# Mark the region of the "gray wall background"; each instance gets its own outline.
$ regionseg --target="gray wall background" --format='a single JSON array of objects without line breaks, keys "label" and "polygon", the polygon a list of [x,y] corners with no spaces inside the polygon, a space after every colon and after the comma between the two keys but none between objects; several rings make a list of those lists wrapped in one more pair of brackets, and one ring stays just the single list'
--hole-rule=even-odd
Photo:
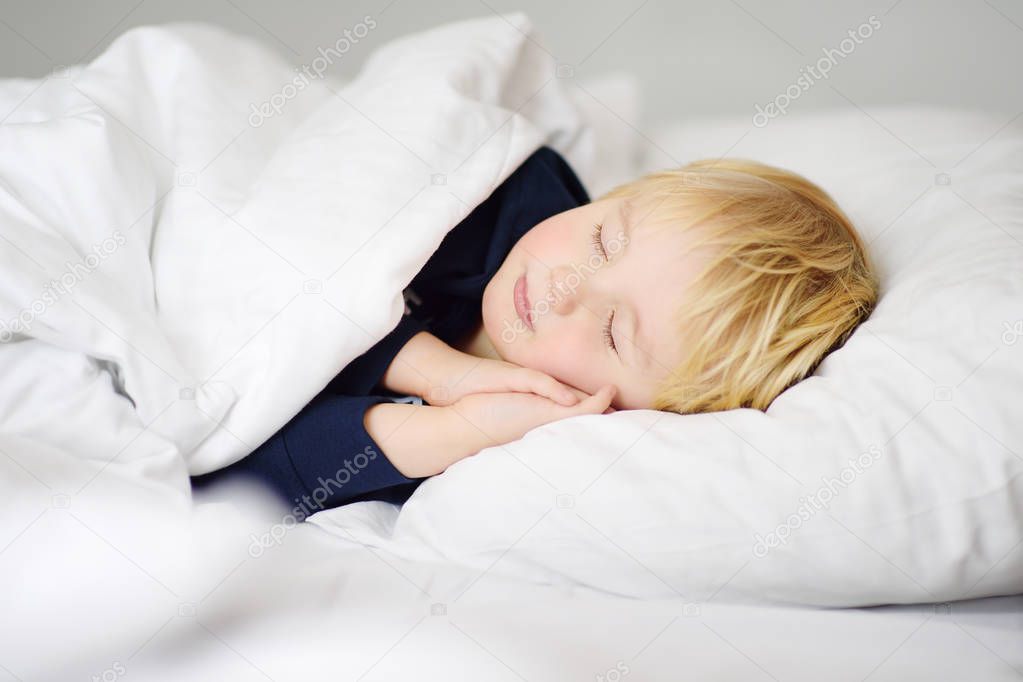
[{"label": "gray wall background", "polygon": [[801,69],[818,61],[824,48],[838,48],[845,37],[873,15],[882,26],[832,69],[829,80],[820,82],[799,97],[790,110],[857,105],[867,110],[872,106],[908,103],[964,106],[1018,113],[1023,109],[1023,5],[1020,0],[884,0],[865,2],[769,0],[625,0],[617,2],[518,0],[456,0],[431,4],[405,0],[366,0],[275,2],[271,0],[109,0],[78,2],[51,0],[17,2],[0,2],[0,77],[41,77],[58,66],[89,61],[125,30],[135,26],[178,21],[208,21],[263,41],[296,66],[310,63],[319,48],[329,46],[369,14],[379,25],[327,73],[342,76],[353,74],[373,48],[393,37],[453,20],[524,10],[542,32],[544,47],[583,78],[613,70],[628,70],[640,78],[646,108],[637,124],[716,114],[754,114],[754,106],[772,101],[799,77]]}]

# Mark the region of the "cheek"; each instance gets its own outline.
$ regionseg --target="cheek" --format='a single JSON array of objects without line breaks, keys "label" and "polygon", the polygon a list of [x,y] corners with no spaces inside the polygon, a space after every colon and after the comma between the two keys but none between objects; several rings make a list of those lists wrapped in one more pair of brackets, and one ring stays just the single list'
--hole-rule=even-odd
[{"label": "cheek", "polygon": [[516,315],[513,300],[513,289],[515,281],[524,270],[529,269],[531,281],[546,281],[549,268],[564,262],[569,262],[576,253],[570,253],[573,242],[570,222],[557,215],[539,224],[527,232],[513,247],[485,289],[482,302],[482,317],[486,332],[500,355],[505,359],[523,365],[527,359],[524,346],[533,345],[525,342],[530,335],[522,328],[523,324]]},{"label": "cheek", "polygon": [[573,221],[569,219],[567,214],[559,214],[542,222],[524,234],[515,245],[510,255],[520,264],[525,263],[539,272],[555,266],[577,256],[579,247],[573,240]]},{"label": "cheek", "polygon": [[588,360],[585,354],[579,352],[575,344],[559,338],[552,342],[548,339],[531,344],[517,351],[522,357],[514,362],[546,373],[562,382],[591,393],[599,389],[602,378],[594,370],[594,363]]}]

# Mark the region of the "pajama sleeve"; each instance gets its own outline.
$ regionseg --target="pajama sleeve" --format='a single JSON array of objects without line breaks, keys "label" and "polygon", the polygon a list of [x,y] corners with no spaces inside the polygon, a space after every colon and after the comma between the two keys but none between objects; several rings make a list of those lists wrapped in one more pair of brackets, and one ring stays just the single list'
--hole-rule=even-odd
[{"label": "pajama sleeve", "polygon": [[352,362],[319,394],[271,438],[245,458],[223,469],[192,478],[197,490],[217,480],[241,477],[256,481],[271,490],[289,506],[300,505],[310,513],[338,506],[378,491],[386,491],[377,498],[387,499],[394,487],[421,482],[423,478],[408,478],[397,470],[365,429],[364,418],[367,409],[377,403],[403,401],[401,398],[372,394],[396,355],[412,336],[427,329],[423,322],[406,314],[392,331],[368,351]]},{"label": "pajama sleeve", "polygon": [[363,420],[366,411],[371,405],[395,400],[384,396],[330,396],[321,394],[270,439],[248,456],[228,467],[193,479],[193,484],[199,489],[222,478],[247,478],[267,487],[288,505],[302,508],[305,515],[344,504],[359,496],[397,486],[420,482],[426,479],[405,477],[395,468],[379,446],[366,431]]}]

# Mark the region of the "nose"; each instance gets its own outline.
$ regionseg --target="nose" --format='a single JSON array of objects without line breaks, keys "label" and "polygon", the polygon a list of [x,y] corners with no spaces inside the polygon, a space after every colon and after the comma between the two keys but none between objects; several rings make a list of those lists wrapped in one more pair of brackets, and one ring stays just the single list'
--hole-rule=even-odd
[{"label": "nose", "polygon": [[585,283],[581,273],[568,266],[561,265],[554,267],[551,271],[550,288],[546,295],[550,301],[552,310],[558,315],[567,315],[571,313],[581,298],[585,296]]}]

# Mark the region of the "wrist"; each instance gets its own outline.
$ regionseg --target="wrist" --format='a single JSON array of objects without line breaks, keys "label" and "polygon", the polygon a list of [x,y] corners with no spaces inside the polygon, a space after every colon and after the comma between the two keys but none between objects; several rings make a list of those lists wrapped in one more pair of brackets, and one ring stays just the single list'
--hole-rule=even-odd
[{"label": "wrist", "polygon": [[467,416],[458,410],[455,404],[451,404],[435,408],[441,411],[440,421],[443,427],[451,434],[455,449],[459,459],[473,455],[484,449],[501,444],[492,435],[487,433],[477,425]]},{"label": "wrist", "polygon": [[431,333],[424,331],[416,334],[402,349],[392,364],[393,373],[390,379],[398,388],[385,384],[387,388],[400,392],[418,395],[434,406],[447,405],[455,399],[452,390],[453,385],[468,373],[479,360],[451,346]]},{"label": "wrist", "polygon": [[480,434],[470,432],[471,426],[460,416],[447,407],[405,404],[387,402],[373,405],[366,410],[364,417],[364,425],[368,435],[379,445],[384,455],[401,474],[409,478],[421,478],[439,474],[455,462],[478,452],[482,447],[477,446]]},{"label": "wrist", "polygon": [[423,368],[428,366],[431,342],[437,338],[427,331],[419,331],[408,340],[392,360],[381,380],[381,386],[396,393],[425,397],[429,384]]}]

